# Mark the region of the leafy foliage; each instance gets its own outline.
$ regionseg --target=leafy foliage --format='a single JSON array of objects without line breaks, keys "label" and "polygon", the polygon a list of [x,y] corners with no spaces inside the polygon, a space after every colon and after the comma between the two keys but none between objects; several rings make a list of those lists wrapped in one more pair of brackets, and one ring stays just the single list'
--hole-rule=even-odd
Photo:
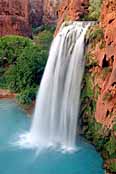
[{"label": "leafy foliage", "polygon": [[28,87],[34,86],[39,84],[46,62],[47,58],[47,52],[42,50],[38,47],[34,45],[33,45],[29,48],[25,48],[21,54],[17,59],[16,63],[12,65],[8,68],[4,74],[4,78],[6,82],[8,88],[13,91],[16,92],[20,92],[24,89]]},{"label": "leafy foliage", "polygon": [[89,3],[90,1],[89,12],[88,18],[92,20],[98,20],[100,15],[101,8],[102,0],[90,0]]},{"label": "leafy foliage", "polygon": [[111,163],[109,167],[110,171],[112,172],[116,172],[116,162],[115,161]]},{"label": "leafy foliage", "polygon": [[89,52],[85,54],[86,63],[85,67],[86,65],[86,68],[90,68],[96,66],[97,64],[97,60],[92,56],[90,52]]},{"label": "leafy foliage", "polygon": [[18,100],[20,104],[31,104],[34,99],[35,101],[35,97],[37,92],[37,88],[31,87],[32,88],[28,88],[23,91],[18,95],[17,96],[17,100]]},{"label": "leafy foliage", "polygon": [[36,44],[37,45],[40,47],[42,48],[40,49],[47,49],[48,50],[50,45],[53,38],[53,33],[52,32],[48,30],[45,30],[41,32],[36,36],[34,37],[34,41]]},{"label": "leafy foliage", "polygon": [[116,159],[116,138],[112,135],[109,139],[109,141],[105,144],[105,148],[108,153],[109,156],[111,157],[115,157]]},{"label": "leafy foliage", "polygon": [[89,40],[89,42],[95,42],[95,43],[99,41],[104,38],[104,36],[103,29],[96,25],[94,26],[92,26],[88,31],[87,36]]},{"label": "leafy foliage", "polygon": [[50,45],[53,37],[53,32],[46,27],[46,29],[42,31],[36,36],[34,36],[34,40],[31,40],[27,38],[19,36],[7,36],[0,38],[0,88],[5,88],[9,89],[14,92],[18,93],[18,94],[17,98],[19,102],[23,104],[27,103],[31,103],[33,99],[35,99],[36,92],[41,80],[42,75],[46,64]]},{"label": "leafy foliage", "polygon": [[32,45],[32,41],[30,39],[19,36],[4,36],[6,37],[1,37],[0,40],[0,66],[3,66],[7,64],[5,63],[10,64],[14,63],[12,64],[14,64],[17,59],[17,57],[19,57],[21,53],[25,48],[30,46]]},{"label": "leafy foliage", "polygon": [[82,20],[90,20],[95,21],[99,19],[101,9],[101,5],[103,0],[89,0],[89,14],[87,15],[82,17]]}]

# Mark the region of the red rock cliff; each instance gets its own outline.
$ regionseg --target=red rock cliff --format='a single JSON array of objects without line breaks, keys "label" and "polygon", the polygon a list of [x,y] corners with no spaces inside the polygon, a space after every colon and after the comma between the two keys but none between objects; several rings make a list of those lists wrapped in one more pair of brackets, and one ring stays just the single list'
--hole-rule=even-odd
[{"label": "red rock cliff", "polygon": [[101,90],[97,103],[96,112],[95,116],[97,121],[103,124],[108,127],[112,127],[114,120],[116,117],[116,0],[104,0],[101,12],[101,19],[100,26],[103,30],[104,34],[104,38],[102,42],[103,44],[101,49],[100,47],[100,43],[97,44],[95,52],[97,58],[99,63],[99,74],[103,74],[104,72],[104,77],[101,82],[99,75],[98,86],[99,86]]},{"label": "red rock cliff", "polygon": [[79,20],[81,16],[88,13],[88,8],[89,0],[63,0],[59,8],[58,13],[58,20],[57,24],[56,33],[57,33],[61,25],[64,21],[75,20]]},{"label": "red rock cliff", "polygon": [[0,0],[0,36],[14,34],[22,35],[26,36],[30,36],[31,38],[31,27],[29,23],[29,0]]}]

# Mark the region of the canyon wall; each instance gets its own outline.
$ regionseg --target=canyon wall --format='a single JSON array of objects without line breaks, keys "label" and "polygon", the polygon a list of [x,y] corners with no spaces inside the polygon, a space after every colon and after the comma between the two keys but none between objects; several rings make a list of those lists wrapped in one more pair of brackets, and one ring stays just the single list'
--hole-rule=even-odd
[{"label": "canyon wall", "polygon": [[79,20],[80,17],[88,12],[88,1],[90,0],[23,0],[25,1],[19,0],[0,0],[0,36],[14,34],[27,36],[31,37],[31,23],[33,27],[37,27],[43,24],[57,24],[56,33],[57,33],[61,25],[64,21],[75,20]]},{"label": "canyon wall", "polygon": [[0,36],[14,34],[27,36],[31,37],[31,26],[29,22],[29,1],[27,0],[0,0]]},{"label": "canyon wall", "polygon": [[[100,70],[102,74],[104,70],[105,71],[108,71],[107,72],[103,80],[103,84],[102,82],[101,85],[99,81],[98,85],[100,86],[101,92],[97,102],[96,111],[95,117],[97,121],[103,124],[108,127],[112,127],[114,120],[116,117],[116,1],[114,0],[104,0],[103,2],[103,6],[101,12],[100,28],[104,29],[103,30],[104,36],[103,40],[99,42],[96,47],[95,52],[99,65],[99,72]],[[102,41],[103,45],[101,49],[100,45]]]},{"label": "canyon wall", "polygon": [[38,26],[42,24],[57,24],[56,33],[57,33],[61,25],[64,21],[75,20],[79,20],[81,16],[82,16],[88,13],[88,8],[89,0],[42,0],[30,0],[31,6],[31,19],[33,26]]},{"label": "canyon wall", "polygon": [[85,67],[85,72],[82,87],[81,101],[80,120],[81,129],[83,136],[95,145],[97,150],[101,153],[104,160],[104,167],[107,171],[104,173],[111,174],[116,173],[116,35],[116,0],[103,0],[99,22],[95,25],[90,27],[86,35],[86,41],[87,45],[85,53],[86,62]]},{"label": "canyon wall", "polygon": [[31,22],[34,27],[36,27],[42,24],[56,24],[58,16],[58,11],[60,3],[61,5],[62,0],[30,0],[31,7],[31,11],[30,15],[31,19]]}]

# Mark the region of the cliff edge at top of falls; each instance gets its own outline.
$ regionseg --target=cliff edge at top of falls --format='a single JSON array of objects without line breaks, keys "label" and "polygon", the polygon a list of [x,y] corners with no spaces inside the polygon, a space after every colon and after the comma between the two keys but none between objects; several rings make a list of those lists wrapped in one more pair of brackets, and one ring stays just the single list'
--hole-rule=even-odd
[{"label": "cliff edge at top of falls", "polygon": [[57,32],[58,32],[61,25],[64,21],[73,21],[77,20],[76,21],[80,19],[81,16],[88,14],[88,12],[89,0],[63,0],[58,10],[58,18],[56,30],[55,34],[57,34]]},{"label": "cliff edge at top of falls", "polygon": [[27,36],[31,37],[31,26],[29,22],[29,0],[23,0],[25,1],[19,0],[3,0],[1,1],[0,2],[0,36],[9,35],[14,34]]}]

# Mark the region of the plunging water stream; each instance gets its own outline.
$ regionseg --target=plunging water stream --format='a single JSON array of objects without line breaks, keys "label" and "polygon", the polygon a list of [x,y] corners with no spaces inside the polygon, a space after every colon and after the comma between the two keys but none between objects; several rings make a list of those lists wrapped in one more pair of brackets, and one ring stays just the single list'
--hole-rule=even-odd
[{"label": "plunging water stream", "polygon": [[35,110],[32,125],[29,134],[21,136],[20,144],[25,145],[31,147],[47,147],[52,145],[54,147],[59,147],[65,150],[71,150],[75,148],[76,135],[78,115],[79,111],[80,95],[80,88],[83,75],[84,67],[84,61],[83,57],[84,51],[84,40],[87,29],[90,23],[84,22],[73,22],[66,26],[62,26],[58,34],[53,41],[50,52],[46,68],[43,77],[39,90],[37,97]]},{"label": "plunging water stream", "polygon": [[[104,170],[102,168],[102,164],[103,162],[99,154],[96,152],[94,147],[86,142],[86,141],[79,137],[76,144],[76,136],[77,124],[79,109],[80,87],[84,69],[84,61],[83,57],[84,49],[84,37],[89,24],[81,22],[75,22],[70,25],[63,27],[54,40],[52,44],[48,61],[41,84],[37,98],[33,121],[29,132],[22,135],[22,133],[30,127],[30,119],[26,115],[19,107],[16,103],[10,100],[0,100],[0,170],[0,174],[66,174],[104,174]],[[56,149],[60,150],[70,150],[75,149],[75,145],[79,149],[74,153],[60,153]],[[38,152],[42,151],[36,156],[32,148],[37,147]],[[15,141],[17,138],[19,134],[21,135],[19,140]],[[52,145],[55,149],[55,150],[51,148],[47,148]],[[14,141],[16,146],[11,145]],[[16,145],[20,145],[21,149]]]}]

